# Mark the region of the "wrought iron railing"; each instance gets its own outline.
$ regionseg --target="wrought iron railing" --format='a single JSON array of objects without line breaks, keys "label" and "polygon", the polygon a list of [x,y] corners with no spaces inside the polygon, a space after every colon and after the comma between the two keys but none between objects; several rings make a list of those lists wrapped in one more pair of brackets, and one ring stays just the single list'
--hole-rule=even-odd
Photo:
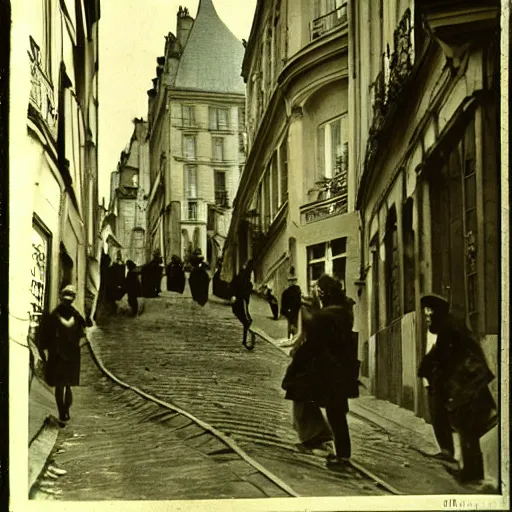
[{"label": "wrought iron railing", "polygon": [[331,198],[306,205],[301,208],[301,212],[302,222],[307,224],[316,221],[329,217],[343,214],[348,212],[348,195],[345,193]]},{"label": "wrought iron railing", "polygon": [[336,27],[347,22],[347,3],[344,4],[332,11],[316,18],[310,23],[311,39],[313,40]]},{"label": "wrought iron railing", "polygon": [[[407,8],[394,32],[394,46],[393,51],[389,57],[389,48],[387,55],[388,61],[384,55],[381,72],[377,76],[371,87],[372,91],[372,103],[373,115],[367,145],[365,160],[365,167],[377,152],[377,138],[383,127],[392,105],[396,105],[400,99],[406,82],[412,70],[413,64],[413,35],[411,21],[411,11]],[[385,65],[384,59],[389,65],[389,69]]]}]

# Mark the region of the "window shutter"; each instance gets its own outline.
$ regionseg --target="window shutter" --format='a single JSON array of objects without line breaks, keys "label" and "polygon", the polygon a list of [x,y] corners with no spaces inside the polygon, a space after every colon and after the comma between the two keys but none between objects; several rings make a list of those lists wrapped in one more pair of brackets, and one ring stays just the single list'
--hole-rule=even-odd
[{"label": "window shutter", "polygon": [[316,177],[325,176],[325,126],[323,126],[318,129],[317,140],[317,170]]}]

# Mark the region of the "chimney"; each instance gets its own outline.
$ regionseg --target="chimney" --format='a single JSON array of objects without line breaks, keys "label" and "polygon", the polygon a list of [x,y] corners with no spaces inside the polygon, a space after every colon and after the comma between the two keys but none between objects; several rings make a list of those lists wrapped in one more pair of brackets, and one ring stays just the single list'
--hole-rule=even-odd
[{"label": "chimney", "polygon": [[182,50],[185,46],[189,35],[194,22],[194,19],[190,16],[187,8],[183,8],[180,6],[178,11],[177,18],[177,38]]}]

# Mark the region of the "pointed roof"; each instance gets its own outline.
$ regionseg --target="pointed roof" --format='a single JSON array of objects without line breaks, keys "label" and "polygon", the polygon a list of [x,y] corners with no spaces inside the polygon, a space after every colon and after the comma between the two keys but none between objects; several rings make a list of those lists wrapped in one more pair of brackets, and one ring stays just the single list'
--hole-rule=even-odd
[{"label": "pointed roof", "polygon": [[197,14],[181,58],[175,83],[176,89],[191,89],[211,92],[244,94],[245,87],[241,72],[244,50],[243,44],[234,35],[219,17],[211,0],[200,0]]}]

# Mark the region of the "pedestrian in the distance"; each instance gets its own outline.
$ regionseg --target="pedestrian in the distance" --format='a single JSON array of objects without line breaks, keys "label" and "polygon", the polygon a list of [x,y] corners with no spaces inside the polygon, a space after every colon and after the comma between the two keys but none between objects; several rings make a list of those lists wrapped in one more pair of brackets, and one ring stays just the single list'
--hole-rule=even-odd
[{"label": "pedestrian in the distance", "polygon": [[264,296],[268,303],[269,303],[273,319],[278,321],[279,317],[279,306],[277,298],[273,295],[272,290],[272,288],[268,285],[266,285],[265,289]]},{"label": "pedestrian in the distance", "polygon": [[192,269],[189,276],[189,283],[192,297],[199,305],[204,306],[208,301],[210,277],[208,273],[208,266],[205,262],[200,249],[196,249],[191,260]]},{"label": "pedestrian in the distance", "polygon": [[47,384],[55,388],[55,397],[60,421],[65,422],[70,419],[70,408],[72,404],[72,393],[71,386],[79,386],[81,359],[81,346],[87,342],[85,331],[85,320],[72,304],[76,297],[76,290],[74,286],[68,285],[61,290],[61,302],[53,312],[43,319],[40,346],[41,351],[48,350],[48,355],[45,372]]},{"label": "pedestrian in the distance", "polygon": [[461,443],[462,467],[454,473],[460,482],[477,482],[484,478],[483,456],[480,447],[480,438],[497,424],[498,419],[495,402],[488,387],[494,377],[487,364],[486,359],[478,340],[465,324],[450,314],[448,300],[437,295],[426,295],[421,298],[421,304],[424,309],[425,321],[429,331],[437,336],[434,346],[423,358],[418,371],[418,377],[427,379],[429,387],[429,398],[433,419],[433,428],[442,452],[435,455],[442,460],[453,460],[453,448],[452,431],[459,434]]},{"label": "pedestrian in the distance", "polygon": [[185,274],[182,262],[180,257],[176,255],[172,255],[171,260],[166,269],[167,290],[183,294],[185,286],[186,280]]},{"label": "pedestrian in the distance", "polygon": [[333,434],[336,454],[328,457],[327,466],[335,470],[344,469],[351,458],[351,444],[347,420],[348,406],[348,399],[357,397],[359,392],[358,385],[359,362],[357,358],[357,347],[353,347],[355,337],[352,332],[353,324],[353,301],[346,296],[341,283],[330,276],[324,274],[317,282],[317,292],[322,308],[311,312],[303,309],[304,342],[299,346],[285,375],[282,386],[286,391],[286,398],[298,402],[307,403],[311,407],[324,408],[330,428]]},{"label": "pedestrian in the distance", "polygon": [[128,304],[130,305],[132,312],[132,316],[137,316],[139,311],[138,298],[141,294],[141,287],[138,273],[136,270],[136,264],[132,260],[128,260],[126,264],[128,269],[128,273],[126,279],[126,287],[128,299]]},{"label": "pedestrian in the distance", "polygon": [[289,286],[283,291],[281,301],[281,314],[288,320],[288,337],[289,339],[298,333],[298,319],[301,306],[302,296],[300,286],[297,285],[297,280],[293,267],[290,272],[290,277],[288,278]]},{"label": "pedestrian in the distance", "polygon": [[109,304],[110,313],[114,315],[117,311],[117,302],[121,300],[126,292],[125,283],[126,268],[121,256],[121,252],[118,250],[116,261],[108,268],[107,279],[107,300]]},{"label": "pedestrian in the distance", "polygon": [[222,258],[217,261],[216,269],[212,281],[212,291],[215,296],[224,300],[231,300],[230,283],[227,282],[221,279],[222,267]]},{"label": "pedestrian in the distance", "polygon": [[243,346],[249,350],[254,350],[254,336],[251,336],[251,340],[248,344],[247,337],[252,320],[249,310],[250,297],[253,289],[252,278],[252,274],[254,269],[252,260],[249,260],[243,267],[241,271],[236,275],[231,284],[231,296],[232,310],[235,315],[242,324],[243,328],[243,338],[242,342]]}]

